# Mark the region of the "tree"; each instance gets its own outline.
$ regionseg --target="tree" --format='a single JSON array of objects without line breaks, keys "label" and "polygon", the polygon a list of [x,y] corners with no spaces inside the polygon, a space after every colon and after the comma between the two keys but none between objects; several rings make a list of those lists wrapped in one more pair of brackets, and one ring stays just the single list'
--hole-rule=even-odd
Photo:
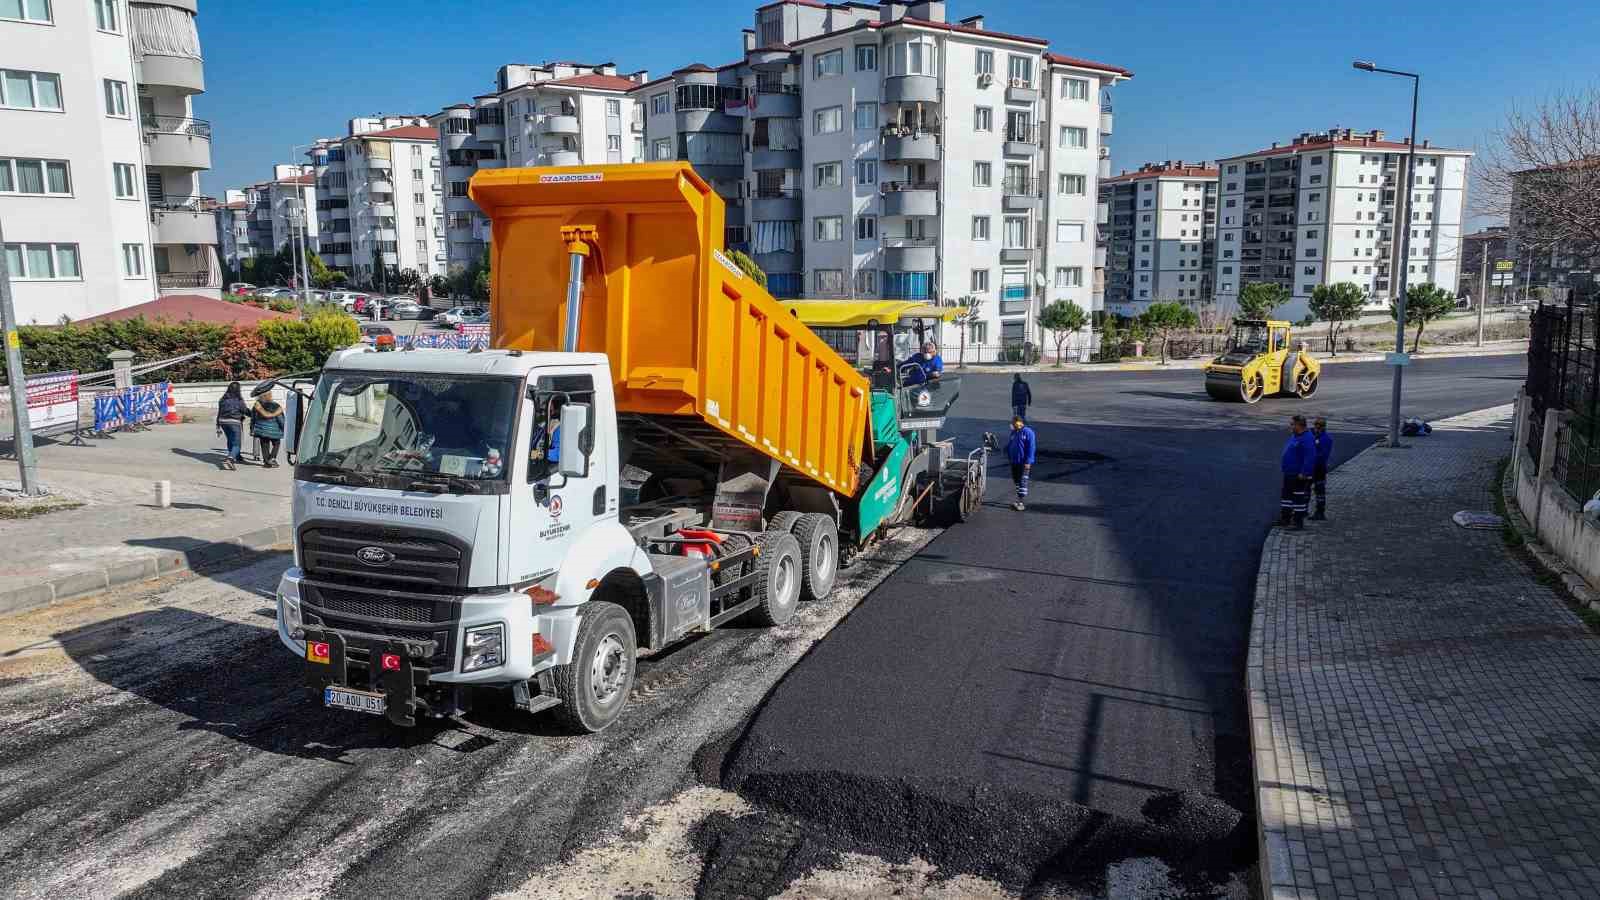
[{"label": "tree", "polygon": [[1564,255],[1593,258],[1600,253],[1600,189],[1600,84],[1572,92],[1560,92],[1539,102],[1508,112],[1490,147],[1472,166],[1476,178],[1474,207],[1480,215],[1508,221],[1514,242],[1522,251],[1559,251]]},{"label": "tree", "polygon": [[[1443,316],[1454,309],[1454,297],[1446,290],[1432,283],[1419,283],[1408,287],[1406,293],[1406,328],[1414,325],[1416,329],[1411,352],[1416,353],[1420,345],[1420,339],[1427,323]],[[1391,302],[1389,310],[1392,319],[1398,319],[1398,311],[1395,303]]]},{"label": "tree", "polygon": [[436,274],[431,276],[428,282],[430,293],[436,297],[448,297],[451,289],[449,280],[444,275]]},{"label": "tree", "polygon": [[740,250],[730,250],[727,255],[745,275],[765,289],[767,285],[767,278],[766,274],[753,259]]},{"label": "tree", "polygon": [[413,293],[422,282],[420,274],[414,269],[407,268],[394,273],[391,277],[389,285],[399,292]]},{"label": "tree", "polygon": [[1115,362],[1121,358],[1122,335],[1119,333],[1117,317],[1113,315],[1104,316],[1101,332],[1101,346],[1099,357],[1100,361]]},{"label": "tree", "polygon": [[1288,302],[1290,298],[1288,290],[1279,284],[1267,282],[1254,282],[1243,285],[1239,294],[1237,318],[1248,320],[1263,320],[1268,318],[1276,308]]},{"label": "tree", "polygon": [[1337,336],[1342,324],[1358,319],[1366,300],[1365,292],[1356,284],[1349,282],[1340,282],[1332,285],[1317,285],[1313,290],[1309,303],[1310,311],[1315,318],[1328,323],[1328,349],[1334,356],[1337,352]]},{"label": "tree", "polygon": [[1194,310],[1180,303],[1168,301],[1152,303],[1140,317],[1140,324],[1161,340],[1161,364],[1167,364],[1167,348],[1171,335],[1177,331],[1194,328],[1198,323],[1198,317]]},{"label": "tree", "polygon": [[1049,333],[1055,344],[1056,352],[1056,367],[1061,365],[1062,347],[1067,338],[1081,330],[1088,324],[1089,316],[1082,308],[1070,301],[1058,300],[1044,307],[1037,318],[1040,326]]},{"label": "tree", "polygon": [[491,257],[489,249],[486,247],[480,259],[475,265],[470,293],[473,299],[484,302],[489,301],[491,296]]},{"label": "tree", "polygon": [[963,310],[956,314],[949,320],[958,332],[959,345],[957,367],[964,367],[964,354],[969,332],[974,326],[982,322],[981,310],[983,298],[975,295],[967,295],[952,301],[947,301],[947,305],[951,305]]}]

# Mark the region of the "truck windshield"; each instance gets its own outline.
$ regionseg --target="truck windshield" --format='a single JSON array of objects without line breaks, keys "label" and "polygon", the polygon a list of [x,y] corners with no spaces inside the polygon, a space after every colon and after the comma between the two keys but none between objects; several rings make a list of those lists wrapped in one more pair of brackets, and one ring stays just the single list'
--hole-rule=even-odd
[{"label": "truck windshield", "polygon": [[1237,325],[1233,340],[1233,350],[1255,354],[1267,351],[1268,331],[1265,324]]},{"label": "truck windshield", "polygon": [[410,374],[346,373],[324,372],[308,412],[299,453],[300,465],[378,477],[462,479],[475,482],[504,481],[522,382],[514,379]]}]

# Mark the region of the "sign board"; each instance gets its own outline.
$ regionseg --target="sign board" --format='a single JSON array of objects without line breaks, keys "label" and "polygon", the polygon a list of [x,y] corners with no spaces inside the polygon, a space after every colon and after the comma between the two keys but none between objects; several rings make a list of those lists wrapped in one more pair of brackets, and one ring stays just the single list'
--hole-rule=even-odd
[{"label": "sign board", "polygon": [[461,338],[465,340],[474,340],[487,342],[490,335],[490,325],[486,323],[459,324],[457,331]]},{"label": "sign board", "polygon": [[1514,260],[1497,260],[1494,265],[1495,272],[1509,272],[1514,271],[1515,265]]},{"label": "sign board", "polygon": [[27,377],[26,382],[26,394],[30,425],[35,432],[66,427],[76,427],[78,416],[78,373],[74,371],[62,371]]},{"label": "sign board", "polygon": [[1514,286],[1516,277],[1514,273],[1508,273],[1504,274],[1496,274],[1491,277],[1490,285],[1506,287]]},{"label": "sign board", "polygon": [[1410,359],[1409,354],[1404,353],[1388,352],[1385,357],[1385,364],[1395,366],[1408,366]]}]

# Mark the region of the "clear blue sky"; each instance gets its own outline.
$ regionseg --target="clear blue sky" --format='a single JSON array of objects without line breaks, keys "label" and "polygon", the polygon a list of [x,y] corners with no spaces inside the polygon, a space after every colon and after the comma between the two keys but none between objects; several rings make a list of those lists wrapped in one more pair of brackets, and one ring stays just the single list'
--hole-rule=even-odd
[{"label": "clear blue sky", "polygon": [[[1599,81],[1591,56],[1575,49],[1600,45],[1600,13],[1587,4],[1526,0],[1511,7],[1472,0],[1458,5],[1352,0],[1338,5],[1177,2],[1062,3],[1057,0],[960,1],[948,5],[950,20],[982,12],[990,29],[1048,37],[1055,51],[1130,67],[1137,77],[1113,90],[1117,124],[1110,143],[1115,170],[1167,158],[1207,159],[1247,152],[1305,131],[1330,127],[1381,128],[1399,137],[1408,131],[1409,81],[1354,71],[1348,63],[1356,56],[1424,74],[1420,135],[1444,146],[1483,149],[1510,102]],[[539,13],[540,3],[346,2],[210,0],[199,7],[208,89],[196,102],[197,115],[214,122],[213,168],[203,179],[210,195],[267,177],[271,163],[288,160],[292,145],[342,133],[347,117],[378,112],[426,114],[492,89],[495,69],[504,62],[615,61],[621,71],[648,69],[654,77],[691,62],[726,63],[740,58],[740,28],[750,27],[758,0],[659,0],[592,4],[598,15]]]}]

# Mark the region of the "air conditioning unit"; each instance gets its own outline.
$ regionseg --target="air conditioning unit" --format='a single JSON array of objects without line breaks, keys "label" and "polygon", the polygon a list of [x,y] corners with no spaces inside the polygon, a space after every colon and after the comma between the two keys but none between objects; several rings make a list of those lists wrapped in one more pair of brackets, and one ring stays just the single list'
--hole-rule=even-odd
[{"label": "air conditioning unit", "polygon": [[1010,87],[1025,88],[1031,87],[1031,85],[1027,79],[1017,77],[1013,77],[1010,81]]},{"label": "air conditioning unit", "polygon": [[984,73],[979,75],[978,83],[980,87],[985,88],[992,86],[995,79],[994,73]]}]

